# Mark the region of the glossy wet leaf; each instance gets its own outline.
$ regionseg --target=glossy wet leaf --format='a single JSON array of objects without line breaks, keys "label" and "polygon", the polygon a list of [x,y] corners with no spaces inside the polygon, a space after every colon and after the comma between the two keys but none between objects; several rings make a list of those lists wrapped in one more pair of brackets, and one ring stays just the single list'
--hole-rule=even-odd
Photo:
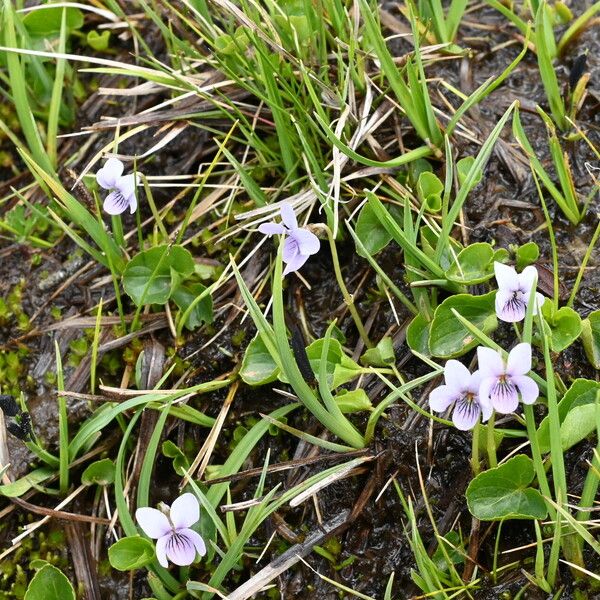
[{"label": "glossy wet leaf", "polygon": [[45,564],[34,576],[31,580],[24,596],[24,600],[75,600],[75,593],[72,585],[67,577],[57,568],[50,564]]},{"label": "glossy wet leaf", "polygon": [[452,358],[462,355],[477,345],[477,341],[473,336],[458,320],[451,311],[453,309],[475,326],[487,334],[495,330],[498,324],[495,311],[494,301],[496,292],[495,291],[477,297],[469,294],[458,294],[448,298],[437,307],[431,325],[429,337],[429,348],[432,355],[442,358]]},{"label": "glossy wet leaf", "polygon": [[154,544],[147,539],[139,536],[132,536],[130,537],[124,537],[109,547],[108,552],[109,561],[112,567],[120,571],[127,571],[140,568],[148,564],[154,560],[155,554]]},{"label": "glossy wet leaf", "polygon": [[359,360],[363,365],[379,367],[384,367],[394,363],[395,357],[392,338],[388,336],[386,336],[379,341],[376,346],[365,351]]},{"label": "glossy wet leaf", "polygon": [[527,266],[533,264],[538,260],[540,252],[539,247],[535,242],[529,242],[520,246],[516,250],[516,269],[520,272]]},{"label": "glossy wet leaf", "polygon": [[425,205],[426,209],[431,212],[437,212],[441,209],[442,203],[442,196],[444,189],[444,185],[440,179],[432,172],[424,171],[418,176],[417,187],[417,194],[422,204]]},{"label": "glossy wet leaf", "polygon": [[[476,157],[469,156],[461,159],[457,161],[456,166],[458,181],[460,186],[462,186],[466,180],[470,170],[472,167]],[[473,180],[471,186],[473,188],[481,181],[483,174],[481,168]]]},{"label": "glossy wet leaf", "polygon": [[[330,389],[334,389],[356,378],[363,371],[358,364],[345,354],[341,345],[337,340],[331,339],[329,344],[326,370]],[[318,339],[309,345],[306,349],[307,355],[316,377],[319,373],[321,353],[324,341],[323,339]]]},{"label": "glossy wet leaf", "polygon": [[407,328],[406,335],[406,341],[410,349],[426,356],[430,355],[429,346],[430,322],[421,314],[417,314],[410,323]]},{"label": "glossy wet leaf", "polygon": [[[211,295],[207,294],[204,298],[195,304],[185,323],[186,328],[193,330],[203,324],[210,324],[213,320],[213,304]],[[178,285],[172,292],[171,297],[183,314],[195,300],[201,294],[206,290],[206,286],[200,283],[193,283],[186,285]]]},{"label": "glossy wet leaf", "polygon": [[[595,420],[594,413],[596,396],[600,389],[600,382],[579,378],[574,381],[558,404],[558,413],[561,426],[561,443],[563,450],[566,450],[585,438],[595,430]],[[550,452],[549,420],[546,416],[541,422],[538,429],[538,440],[541,452]]]},{"label": "glossy wet leaf", "polygon": [[578,338],[582,331],[582,325],[580,316],[574,310],[569,307],[565,306],[555,311],[553,302],[549,299],[546,299],[542,308],[542,313],[545,320],[544,324],[547,329],[550,336],[550,343],[551,349],[555,352],[559,352],[565,349],[569,346]]},{"label": "glossy wet leaf", "polygon": [[472,285],[489,280],[494,275],[493,266],[495,255],[494,251],[490,244],[486,243],[474,243],[463,249],[458,255],[450,267],[446,272],[446,277],[450,280],[465,285]]},{"label": "glossy wet leaf", "polygon": [[113,483],[115,478],[115,466],[113,461],[107,458],[92,462],[82,473],[81,480],[83,484],[88,486],[96,484],[103,486],[109,485]]},{"label": "glossy wet leaf", "polygon": [[[54,7],[48,5],[36,10],[29,12],[23,17],[22,22],[30,35],[36,37],[58,36],[60,34],[63,9],[62,7]],[[75,30],[81,28],[84,22],[84,17],[82,11],[77,8],[71,7],[65,9],[66,11],[66,27],[68,31]]]},{"label": "glossy wet leaf", "polygon": [[123,286],[126,292],[138,306],[145,304],[164,304],[170,297],[179,279],[191,275],[194,271],[194,261],[189,251],[181,246],[172,246],[162,245],[139,253],[128,262],[123,275]]},{"label": "glossy wet leaf", "polygon": [[[381,223],[374,212],[372,206],[368,203],[363,206],[360,212],[357,220],[355,232],[369,254],[375,255],[388,245],[392,238],[392,236]],[[390,209],[390,213],[399,219],[402,219],[398,209],[394,207]],[[364,256],[361,250],[357,248],[357,254]]]},{"label": "glossy wet leaf", "polygon": [[243,359],[240,371],[240,375],[243,381],[250,385],[257,386],[272,382],[278,377],[280,371],[263,342],[260,336],[257,334],[247,347]]},{"label": "glossy wet leaf", "polygon": [[334,397],[342,413],[348,414],[372,409],[372,404],[366,392],[361,388],[349,391],[342,388]]},{"label": "glossy wet leaf", "polygon": [[529,487],[535,477],[535,473],[532,460],[525,455],[517,455],[501,465],[481,473],[472,480],[467,488],[466,493],[467,504],[472,515],[480,520],[491,521],[506,519],[544,519],[547,515],[547,509],[544,499],[537,489]]},{"label": "glossy wet leaf", "polygon": [[582,328],[581,337],[587,358],[594,368],[600,369],[600,311],[594,311],[588,315],[588,317],[582,321]]}]

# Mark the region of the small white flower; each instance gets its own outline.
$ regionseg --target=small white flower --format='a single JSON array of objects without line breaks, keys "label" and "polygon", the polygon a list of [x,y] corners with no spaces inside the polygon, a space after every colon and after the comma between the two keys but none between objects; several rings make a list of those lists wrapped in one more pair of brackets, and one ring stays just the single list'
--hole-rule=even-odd
[{"label": "small white flower", "polygon": [[124,166],[122,162],[115,158],[110,158],[101,169],[97,172],[96,177],[97,183],[103,188],[112,192],[104,199],[103,207],[106,212],[111,215],[117,215],[122,213],[129,207],[130,213],[134,213],[137,208],[137,201],[135,193],[137,182],[135,173],[123,176]]}]

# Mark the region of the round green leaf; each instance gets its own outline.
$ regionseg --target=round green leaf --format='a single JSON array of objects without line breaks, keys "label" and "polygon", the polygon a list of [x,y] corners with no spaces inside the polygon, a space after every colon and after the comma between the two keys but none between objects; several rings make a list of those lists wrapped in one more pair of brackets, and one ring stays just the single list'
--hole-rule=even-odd
[{"label": "round green leaf", "polygon": [[67,577],[58,569],[50,564],[46,564],[33,576],[25,593],[24,600],[75,600],[75,593],[72,585]]},{"label": "round green leaf", "polygon": [[417,314],[409,324],[406,331],[406,340],[410,349],[419,353],[425,356],[429,356],[430,354],[428,341],[430,330],[430,322],[421,314]]},{"label": "round green leaf", "polygon": [[364,389],[359,388],[351,391],[342,389],[336,394],[334,398],[342,413],[347,414],[368,410],[372,410],[372,404],[367,394]]},{"label": "round green leaf", "polygon": [[477,345],[477,341],[473,336],[456,318],[452,312],[452,308],[470,322],[485,333],[489,334],[497,328],[497,320],[495,312],[495,291],[477,297],[469,294],[459,294],[449,297],[437,307],[431,325],[429,337],[429,347],[432,355],[442,358],[452,358],[462,355]]},{"label": "round green leaf", "polygon": [[92,463],[83,471],[81,478],[82,483],[87,486],[93,485],[95,484],[103,486],[109,485],[113,483],[115,478],[115,466],[112,460],[105,458]]},{"label": "round green leaf", "polygon": [[490,469],[480,474],[471,481],[466,491],[467,504],[472,515],[478,519],[490,521],[506,519],[544,519],[547,515],[547,508],[544,500],[539,491],[528,486],[533,481],[535,474],[533,464],[530,458],[524,455],[517,455],[498,467]]},{"label": "round green leaf", "polygon": [[555,311],[554,304],[550,299],[546,299],[542,307],[542,311],[545,321],[545,325],[550,335],[550,345],[552,350],[556,352],[561,352],[569,346],[578,338],[582,331],[582,325],[580,316],[574,310],[569,307],[565,306]]},{"label": "round green leaf", "polygon": [[276,379],[279,373],[279,369],[270,354],[261,338],[257,333],[246,349],[240,371],[240,375],[244,382],[250,385],[257,386],[269,383]]},{"label": "round green leaf", "polygon": [[[366,250],[371,255],[375,255],[388,245],[392,238],[375,214],[371,205],[367,203],[364,205],[359,214],[356,225],[356,234]],[[357,254],[364,256],[362,250],[357,248]]]},{"label": "round green leaf", "polygon": [[66,10],[66,27],[68,31],[76,30],[82,27],[84,20],[83,12],[77,8],[71,7],[63,9],[62,7],[55,7],[47,5],[29,12],[23,17],[22,22],[28,32],[31,36],[42,37],[50,36],[54,35],[58,36],[61,29],[62,16],[63,10]]},{"label": "round green leaf", "polygon": [[[195,329],[204,323],[210,324],[213,320],[213,304],[211,295],[208,294],[196,304],[190,313],[185,323],[185,327],[191,330]],[[202,284],[196,283],[194,284],[177,286],[172,292],[172,298],[182,313],[186,311],[191,304],[207,288]]]},{"label": "round green leaf", "polygon": [[116,569],[122,571],[126,571],[143,567],[153,561],[155,556],[155,552],[154,545],[148,539],[137,536],[132,537],[126,537],[119,540],[108,549],[108,555],[111,566]]},{"label": "round green leaf", "polygon": [[[337,340],[331,339],[329,344],[326,368],[330,389],[334,389],[350,381],[359,375],[363,370],[358,364],[345,354],[341,345]],[[324,339],[317,339],[306,348],[307,355],[314,373],[318,376],[320,368],[320,360]]]},{"label": "round green leaf", "polygon": [[444,185],[440,179],[432,172],[424,171],[419,174],[416,189],[417,187],[417,194],[422,204],[424,204],[427,210],[431,212],[438,212],[441,208],[442,201],[441,196],[444,190]]},{"label": "round green leaf", "polygon": [[189,251],[181,246],[173,246],[161,245],[146,251],[141,252],[128,262],[123,275],[123,285],[126,292],[138,306],[145,304],[163,304],[168,300],[180,277],[190,276],[194,271],[194,261]]},{"label": "round green leaf", "polygon": [[538,260],[540,253],[539,246],[534,242],[529,242],[516,248],[516,267],[518,271],[522,271],[525,267],[534,263]]},{"label": "round green leaf", "polygon": [[490,244],[484,243],[475,243],[470,245],[459,253],[454,262],[446,272],[447,279],[465,285],[471,285],[484,282],[492,277],[494,273],[493,271],[494,251]]}]

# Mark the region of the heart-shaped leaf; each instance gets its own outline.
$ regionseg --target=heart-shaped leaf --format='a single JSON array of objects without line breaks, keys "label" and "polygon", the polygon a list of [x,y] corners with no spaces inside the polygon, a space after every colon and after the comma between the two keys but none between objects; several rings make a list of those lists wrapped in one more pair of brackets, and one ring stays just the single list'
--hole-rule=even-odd
[{"label": "heart-shaped leaf", "polygon": [[534,242],[529,242],[516,248],[516,267],[519,272],[523,270],[525,267],[534,263],[538,260],[540,253],[539,246]]},{"label": "heart-shaped leaf", "polygon": [[75,594],[73,586],[67,577],[58,569],[50,564],[45,564],[34,576],[31,580],[24,596],[24,600],[75,600]]},{"label": "heart-shaped leaf", "polygon": [[432,172],[424,171],[419,174],[416,189],[417,187],[417,194],[421,202],[429,212],[437,212],[441,209],[442,203],[441,197],[444,190],[444,185],[440,179]]},{"label": "heart-shaped leaf", "polygon": [[472,515],[481,520],[492,521],[506,519],[544,519],[547,515],[547,508],[544,500],[539,491],[528,486],[533,481],[535,474],[533,463],[530,458],[525,455],[517,455],[501,465],[481,473],[471,481],[466,491],[467,504]]},{"label": "heart-shaped leaf", "polygon": [[391,364],[395,361],[395,357],[392,338],[387,336],[380,340],[380,341],[375,347],[371,348],[364,352],[360,359],[361,363],[368,366],[385,367]]},{"label": "heart-shaped leaf", "polygon": [[127,571],[143,567],[153,561],[155,556],[154,544],[147,539],[139,536],[123,537],[109,548],[108,553],[109,561],[112,567],[120,571]]},{"label": "heart-shaped leaf", "polygon": [[123,285],[126,292],[138,306],[145,304],[162,304],[166,303],[175,287],[173,279],[189,277],[194,271],[194,261],[189,251],[181,246],[176,246],[161,245],[140,253],[130,260],[125,269],[123,276]]},{"label": "heart-shaped leaf", "polygon": [[406,335],[406,340],[410,349],[425,356],[430,356],[428,339],[429,341],[430,328],[431,322],[426,320],[426,318],[421,314],[417,314],[410,323],[407,328]]},{"label": "heart-shaped leaf", "polygon": [[554,304],[550,299],[546,299],[542,307],[542,312],[548,332],[550,336],[550,344],[551,348],[554,352],[558,352],[562,351],[572,344],[579,336],[582,331],[582,325],[580,315],[569,307],[565,306],[555,311]]},{"label": "heart-shaped leaf", "polygon": [[334,398],[342,413],[348,414],[372,409],[372,405],[370,400],[364,389],[360,388],[350,391],[342,389],[336,394]]},{"label": "heart-shaped leaf", "polygon": [[87,486],[94,485],[99,485],[104,486],[112,484],[115,478],[115,465],[113,461],[107,458],[92,462],[83,472],[81,478],[82,483]]},{"label": "heart-shaped leaf", "polygon": [[[600,389],[600,382],[581,378],[575,380],[565,394],[558,405],[559,420],[561,424],[561,449],[566,450],[590,435],[596,429],[595,412],[595,405],[596,397]],[[546,416],[541,422],[538,429],[538,441],[541,452],[550,452],[549,420]]]},{"label": "heart-shaped leaf", "polygon": [[[328,382],[330,389],[334,389],[350,381],[359,375],[363,370],[358,364],[345,354],[341,345],[338,341],[332,338],[329,343],[326,369],[328,378]],[[317,377],[319,373],[321,354],[324,342],[324,339],[318,339],[312,343],[305,349],[312,368]]]},{"label": "heart-shaped leaf", "polygon": [[477,341],[473,336],[458,320],[452,312],[452,308],[487,335],[496,329],[498,325],[495,310],[495,291],[484,295],[476,296],[468,294],[459,294],[449,297],[437,307],[431,325],[429,337],[429,348],[432,355],[442,358],[452,358],[464,354],[476,345]]},{"label": "heart-shaped leaf", "polygon": [[[366,203],[363,207],[360,212],[357,220],[355,232],[361,242],[368,253],[373,256],[387,246],[392,239],[391,235],[381,223],[374,212],[370,204]],[[400,223],[402,219],[401,211],[397,207],[392,207],[389,211]],[[357,248],[357,253],[362,256],[364,255],[361,249]]]},{"label": "heart-shaped leaf", "polygon": [[[210,324],[213,320],[213,304],[211,295],[207,294],[204,298],[195,304],[188,317],[185,323],[185,327],[192,331],[204,323]],[[172,299],[183,314],[202,292],[206,292],[207,287],[200,283],[194,283],[187,285],[178,285],[172,292]]]},{"label": "heart-shaped leaf", "polygon": [[451,266],[446,272],[446,277],[450,280],[465,285],[471,285],[484,282],[493,276],[494,251],[490,244],[484,243],[474,243],[465,248],[460,252]]},{"label": "heart-shaped leaf", "polygon": [[279,373],[279,369],[266,347],[260,336],[257,334],[250,343],[246,349],[243,359],[240,371],[240,375],[244,382],[250,385],[257,386],[269,383],[277,379]]},{"label": "heart-shaped leaf", "polygon": [[588,315],[588,317],[582,321],[582,329],[581,336],[585,352],[588,359],[594,368],[600,369],[600,311],[594,311]]}]

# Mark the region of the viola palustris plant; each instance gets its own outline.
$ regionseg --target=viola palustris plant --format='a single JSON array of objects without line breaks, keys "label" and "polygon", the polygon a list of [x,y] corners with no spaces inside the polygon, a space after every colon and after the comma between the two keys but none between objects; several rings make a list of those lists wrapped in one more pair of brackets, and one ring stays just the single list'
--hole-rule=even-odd
[{"label": "viola palustris plant", "polygon": [[338,597],[371,600],[531,599],[594,600],[600,597],[600,441],[600,329],[598,87],[597,2],[520,2],[337,0],[32,2],[0,0],[0,434],[0,511],[2,515],[0,599],[288,600]]}]

